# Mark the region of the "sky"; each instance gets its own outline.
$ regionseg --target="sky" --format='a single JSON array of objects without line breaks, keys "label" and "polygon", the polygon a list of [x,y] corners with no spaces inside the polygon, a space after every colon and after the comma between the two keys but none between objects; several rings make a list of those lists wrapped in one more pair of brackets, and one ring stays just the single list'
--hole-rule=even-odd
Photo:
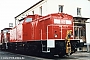
[{"label": "sky", "polygon": [[8,28],[9,27],[9,23],[13,23],[14,27],[15,25],[15,19],[14,18],[21,13],[33,5],[39,1],[41,0],[0,0],[0,30],[2,30],[4,28]]}]

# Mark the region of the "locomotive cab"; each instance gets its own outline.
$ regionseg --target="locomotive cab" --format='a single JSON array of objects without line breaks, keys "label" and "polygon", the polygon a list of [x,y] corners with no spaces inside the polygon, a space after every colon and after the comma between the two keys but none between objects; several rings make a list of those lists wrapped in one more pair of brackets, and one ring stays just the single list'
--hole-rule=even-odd
[{"label": "locomotive cab", "polygon": [[[46,52],[50,53],[54,55],[64,56],[65,55],[69,55],[75,52],[76,52],[76,51],[78,47],[79,42],[80,44],[80,40],[74,39],[74,30],[73,17],[67,14],[61,13],[59,14],[53,14],[49,15],[51,16],[49,20],[48,18],[48,20],[50,24],[49,25],[46,21],[45,23],[47,23],[46,30],[46,34],[47,32],[46,37],[46,44],[44,43],[45,41],[42,43],[42,47],[43,45],[45,46],[43,47],[42,48],[42,52]],[[42,34],[41,38],[42,36],[42,41],[44,38],[43,37],[43,33],[40,34]]]}]

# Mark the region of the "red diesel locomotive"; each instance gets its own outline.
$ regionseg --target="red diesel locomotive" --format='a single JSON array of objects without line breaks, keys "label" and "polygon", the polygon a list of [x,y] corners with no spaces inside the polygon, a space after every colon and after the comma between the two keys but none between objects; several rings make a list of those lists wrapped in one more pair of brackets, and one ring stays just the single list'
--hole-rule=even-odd
[{"label": "red diesel locomotive", "polygon": [[60,56],[69,55],[75,52],[79,46],[80,42],[79,40],[75,40],[74,37],[74,30],[73,17],[70,15],[63,13],[53,13],[55,14],[50,14],[46,16],[32,15],[28,15],[28,16],[24,18],[23,22],[18,24],[18,25],[13,28],[7,28],[2,30],[1,37],[2,35],[1,41],[2,45],[1,46],[1,50],[5,50],[9,51],[18,52],[31,54],[46,53],[53,55],[58,55]]}]

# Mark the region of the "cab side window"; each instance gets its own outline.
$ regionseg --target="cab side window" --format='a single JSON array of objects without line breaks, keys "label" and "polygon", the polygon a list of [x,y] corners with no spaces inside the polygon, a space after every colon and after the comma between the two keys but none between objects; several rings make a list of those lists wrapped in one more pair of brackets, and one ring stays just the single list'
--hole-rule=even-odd
[{"label": "cab side window", "polygon": [[25,22],[31,22],[32,20],[32,18],[26,18]]}]

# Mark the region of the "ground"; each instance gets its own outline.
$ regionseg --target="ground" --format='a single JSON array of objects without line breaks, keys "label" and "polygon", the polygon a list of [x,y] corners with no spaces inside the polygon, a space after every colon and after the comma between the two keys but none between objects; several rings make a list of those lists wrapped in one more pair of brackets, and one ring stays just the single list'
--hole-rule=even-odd
[{"label": "ground", "polygon": [[42,57],[30,56],[18,54],[8,52],[0,51],[0,60],[90,60],[90,53],[84,52],[77,52],[72,55],[68,57],[65,57],[61,58],[56,56],[54,57]]}]

